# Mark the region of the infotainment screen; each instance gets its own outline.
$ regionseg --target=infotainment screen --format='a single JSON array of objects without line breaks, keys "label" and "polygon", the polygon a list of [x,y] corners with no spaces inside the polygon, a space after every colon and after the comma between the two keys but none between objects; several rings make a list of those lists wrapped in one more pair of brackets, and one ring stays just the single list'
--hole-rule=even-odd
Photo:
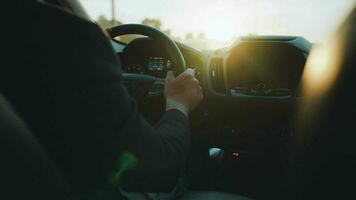
[{"label": "infotainment screen", "polygon": [[261,86],[266,87],[266,89],[273,89],[280,88],[291,89],[295,88],[299,80],[304,65],[305,59],[302,53],[297,49],[287,44],[275,43],[250,42],[250,43],[241,44],[234,49],[228,60],[227,67],[227,71],[228,81],[231,88],[236,87],[240,87],[253,88]]}]

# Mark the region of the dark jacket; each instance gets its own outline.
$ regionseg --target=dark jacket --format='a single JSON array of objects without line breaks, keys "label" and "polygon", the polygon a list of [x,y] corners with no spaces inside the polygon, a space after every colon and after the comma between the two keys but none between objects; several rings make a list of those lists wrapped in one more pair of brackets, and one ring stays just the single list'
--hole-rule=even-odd
[{"label": "dark jacket", "polygon": [[[183,168],[188,149],[190,133],[187,119],[181,112],[174,110],[167,111],[155,128],[150,125],[139,115],[135,102],[129,95],[122,83],[120,63],[108,40],[97,25],[57,8],[39,3],[17,6],[18,24],[12,36],[16,36],[10,50],[12,63],[1,67],[1,89],[3,93],[43,145],[71,186],[80,193],[86,193],[97,189],[100,185],[115,184],[139,191],[168,191],[173,187]],[[126,159],[131,163],[127,166]]]}]

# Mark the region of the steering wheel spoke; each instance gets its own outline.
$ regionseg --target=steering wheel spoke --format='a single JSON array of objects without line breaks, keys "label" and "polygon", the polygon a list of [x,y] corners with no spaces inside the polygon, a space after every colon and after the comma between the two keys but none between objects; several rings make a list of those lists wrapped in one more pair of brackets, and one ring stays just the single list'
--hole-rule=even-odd
[{"label": "steering wheel spoke", "polygon": [[151,89],[153,84],[156,82],[157,78],[153,76],[148,75],[140,74],[122,73],[122,78],[123,82],[131,96],[135,98],[137,100],[139,100],[149,95]]},{"label": "steering wheel spoke", "polygon": [[160,96],[164,95],[165,79],[161,78],[157,78],[152,85],[152,86],[149,91],[148,96],[149,97]]}]

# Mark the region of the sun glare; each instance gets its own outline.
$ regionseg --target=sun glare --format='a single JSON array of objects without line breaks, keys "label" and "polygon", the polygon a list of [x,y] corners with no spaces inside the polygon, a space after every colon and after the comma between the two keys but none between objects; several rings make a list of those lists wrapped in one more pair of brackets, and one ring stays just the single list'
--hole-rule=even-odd
[{"label": "sun glare", "polygon": [[314,96],[318,96],[326,92],[331,87],[335,80],[340,69],[340,58],[342,54],[342,48],[343,44],[337,40],[340,38],[333,38],[327,45],[315,47],[311,52],[304,71],[305,77],[304,75],[303,84],[307,93]]},{"label": "sun glare", "polygon": [[250,19],[249,16],[251,16],[251,7],[247,6],[236,6],[236,2],[232,1],[225,1],[223,2],[218,2],[210,6],[205,12],[203,19],[203,30],[206,34],[207,38],[212,39],[223,41],[229,41],[235,37],[248,34],[250,31],[247,23]]},{"label": "sun glare", "polygon": [[207,21],[209,22],[204,26],[206,33],[207,37],[212,39],[219,40],[224,40],[222,41],[230,40],[234,35],[234,28],[233,15],[230,13],[221,13],[221,14],[209,17]]}]

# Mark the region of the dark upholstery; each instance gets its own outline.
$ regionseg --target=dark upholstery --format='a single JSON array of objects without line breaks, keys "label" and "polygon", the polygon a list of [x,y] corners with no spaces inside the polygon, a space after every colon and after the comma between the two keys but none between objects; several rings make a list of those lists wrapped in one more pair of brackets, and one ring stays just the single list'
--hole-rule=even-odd
[{"label": "dark upholstery", "polygon": [[[17,13],[14,20],[18,26],[9,29],[11,44],[2,46],[10,56],[5,56],[8,62],[0,68],[0,90],[27,125],[71,186],[80,194],[89,194],[101,187],[109,186],[113,188],[121,186],[129,190],[144,191],[170,191],[175,185],[184,167],[190,141],[190,134],[188,120],[180,111],[173,109],[163,114],[160,121],[154,126],[150,124],[141,117],[136,102],[128,93],[121,76],[122,72],[120,62],[108,39],[96,24],[73,14],[63,9],[35,1],[19,3],[15,0],[13,13]],[[133,166],[127,168],[127,162],[121,161],[128,156],[137,161]]]},{"label": "dark upholstery", "polygon": [[14,111],[2,95],[0,93],[0,156],[1,160],[0,169],[0,199],[6,200],[9,199],[62,199],[69,199],[69,189],[67,184],[45,152],[42,147],[26,126],[22,120]]},{"label": "dark upholstery", "polygon": [[[297,199],[340,199],[354,196],[354,189],[356,177],[356,93],[355,49],[356,45],[356,9],[354,9],[327,46],[324,50],[334,52],[328,57],[313,57],[312,53],[310,59],[327,59],[330,61],[337,60],[334,63],[326,62],[327,67],[322,70],[331,70],[332,78],[325,82],[320,82],[321,85],[312,85],[304,84],[303,91],[305,95],[304,103],[301,106],[297,116],[295,139],[291,151],[292,153],[290,158],[292,163],[289,173],[289,186],[291,190],[291,195]],[[306,76],[311,75],[307,68],[314,67],[312,62],[308,62],[303,79],[306,82]],[[315,76],[312,83],[316,83],[324,77]],[[321,75],[327,75],[326,71],[322,71]]]}]

